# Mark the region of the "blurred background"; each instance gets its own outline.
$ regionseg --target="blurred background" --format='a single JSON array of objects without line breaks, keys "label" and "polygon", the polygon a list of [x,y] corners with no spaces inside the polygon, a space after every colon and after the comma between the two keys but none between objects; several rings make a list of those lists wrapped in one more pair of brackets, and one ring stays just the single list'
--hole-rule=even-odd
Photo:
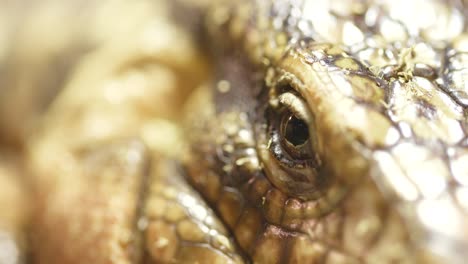
[{"label": "blurred background", "polygon": [[[37,194],[49,192],[46,186],[54,176],[37,177],[36,172],[49,164],[54,166],[50,159],[60,154],[51,147],[52,143],[64,147],[87,140],[94,142],[102,139],[134,135],[141,136],[154,151],[170,153],[178,142],[178,122],[181,117],[181,107],[192,90],[206,80],[209,66],[203,55],[199,53],[199,42],[194,39],[193,31],[197,29],[199,22],[197,15],[184,8],[184,1],[125,0],[0,0],[0,264],[21,263],[31,260],[31,235],[35,228],[37,205],[45,198]],[[39,244],[41,239],[48,239],[48,233],[33,238]],[[61,164],[67,161],[55,161]]]}]

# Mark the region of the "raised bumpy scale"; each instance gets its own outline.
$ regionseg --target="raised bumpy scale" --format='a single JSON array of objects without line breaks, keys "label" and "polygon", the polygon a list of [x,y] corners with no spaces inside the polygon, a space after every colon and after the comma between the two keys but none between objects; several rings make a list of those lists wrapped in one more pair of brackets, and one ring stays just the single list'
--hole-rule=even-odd
[{"label": "raised bumpy scale", "polygon": [[[43,3],[47,8],[35,10],[15,35],[21,45],[0,45],[0,73],[7,88],[0,99],[4,139],[25,149],[21,164],[27,164],[32,202],[28,217],[0,230],[0,247],[27,252],[10,258],[38,263],[312,263],[324,264],[359,263],[466,263],[468,254],[468,5],[461,1],[416,0],[334,1],[305,0],[249,1],[146,1],[91,3],[50,1]],[[17,92],[20,86],[39,95],[62,90],[38,122],[28,112],[39,113],[47,99],[28,98]],[[18,98],[33,110],[18,113],[9,99]],[[78,20],[60,26],[61,19],[74,15]],[[25,120],[27,128],[16,125],[18,118]],[[5,170],[6,178],[20,172]]]}]

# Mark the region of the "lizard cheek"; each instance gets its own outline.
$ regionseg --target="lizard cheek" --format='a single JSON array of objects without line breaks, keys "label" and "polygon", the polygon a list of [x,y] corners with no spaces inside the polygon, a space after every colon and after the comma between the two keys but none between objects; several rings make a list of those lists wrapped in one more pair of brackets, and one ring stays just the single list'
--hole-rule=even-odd
[{"label": "lizard cheek", "polygon": [[321,190],[326,181],[321,179],[319,174],[315,168],[306,166],[300,169],[294,168],[285,168],[282,164],[277,161],[275,155],[268,149],[262,149],[259,153],[263,162],[265,174],[271,183],[277,188],[289,196],[300,198],[304,200],[316,199],[321,196]]}]

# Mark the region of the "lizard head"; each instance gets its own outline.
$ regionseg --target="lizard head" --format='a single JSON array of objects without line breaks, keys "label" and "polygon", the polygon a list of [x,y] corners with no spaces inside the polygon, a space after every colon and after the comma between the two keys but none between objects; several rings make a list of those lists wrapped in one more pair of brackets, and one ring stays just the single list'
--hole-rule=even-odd
[{"label": "lizard head", "polygon": [[[457,91],[460,84],[455,68],[462,69],[467,62],[459,57],[466,47],[466,36],[447,36],[454,42],[443,50],[437,45],[428,44],[430,37],[423,39],[409,36],[406,41],[384,40],[391,37],[375,31],[389,20],[405,28],[404,21],[392,16],[386,6],[376,7],[385,15],[369,24],[350,23],[370,15],[363,11],[361,15],[335,16],[340,38],[335,40],[316,26],[311,34],[298,29],[311,13],[317,14],[317,10],[309,10],[310,1],[299,4],[282,2],[277,4],[254,5],[255,9],[222,7],[232,14],[217,25],[221,48],[217,45],[217,53],[222,59],[216,63],[219,81],[213,96],[202,105],[214,104],[204,119],[209,120],[192,141],[193,157],[200,157],[187,162],[189,178],[213,206],[231,229],[241,248],[256,262],[274,259],[309,262],[325,259],[326,264],[339,261],[372,263],[378,260],[384,263],[395,261],[430,262],[442,256],[457,264],[465,258],[462,248],[467,248],[468,228],[466,221],[467,202],[464,197],[466,192],[467,120],[463,94]],[[348,43],[346,25],[362,35],[359,43]],[[227,41],[221,37],[227,32],[231,34]],[[240,35],[237,28],[246,29]],[[290,11],[280,12],[280,7]]]}]

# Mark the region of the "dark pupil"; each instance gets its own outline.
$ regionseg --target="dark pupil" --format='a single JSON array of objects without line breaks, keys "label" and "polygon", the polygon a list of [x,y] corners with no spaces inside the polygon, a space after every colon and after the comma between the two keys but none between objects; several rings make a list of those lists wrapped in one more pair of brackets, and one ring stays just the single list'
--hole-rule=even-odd
[{"label": "dark pupil", "polygon": [[304,144],[308,139],[309,137],[309,132],[308,127],[306,123],[300,119],[296,118],[295,116],[291,116],[288,121],[286,125],[285,132],[285,139],[291,143],[292,145],[296,146]]}]

